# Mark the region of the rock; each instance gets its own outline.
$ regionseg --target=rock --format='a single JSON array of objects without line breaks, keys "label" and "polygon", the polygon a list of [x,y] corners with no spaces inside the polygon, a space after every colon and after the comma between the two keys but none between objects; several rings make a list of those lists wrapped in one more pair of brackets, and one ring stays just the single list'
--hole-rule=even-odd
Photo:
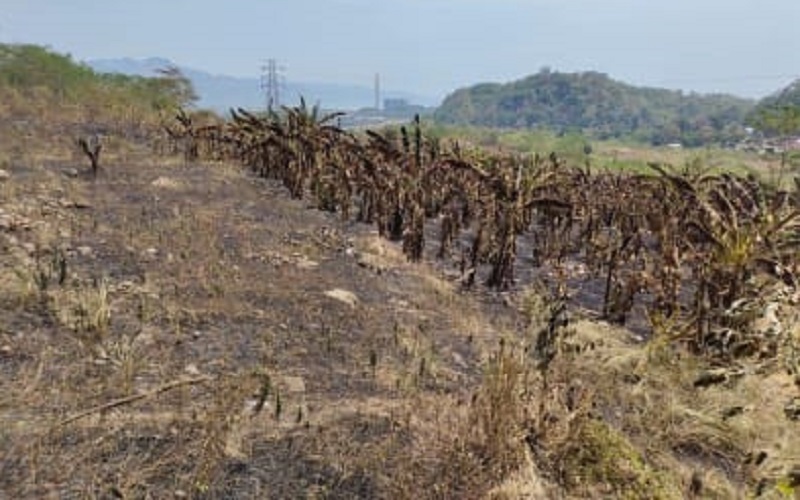
[{"label": "rock", "polygon": [[185,367],[184,372],[188,374],[194,376],[199,376],[201,373],[197,366],[193,363],[190,363]]},{"label": "rock", "polygon": [[21,246],[29,255],[33,255],[34,254],[36,250],[36,246],[34,243],[26,242],[21,245]]},{"label": "rock", "polygon": [[[83,198],[69,199],[67,198],[63,198],[58,201],[57,207],[58,205],[62,208],[75,208],[82,209],[91,207],[91,203],[87,199]],[[57,205],[54,203],[47,203],[54,207]]]},{"label": "rock", "polygon": [[319,267],[319,263],[315,261],[309,259],[304,256],[296,261],[296,266],[301,269],[310,270],[315,269]]},{"label": "rock", "polygon": [[355,307],[359,301],[358,297],[352,292],[342,289],[336,288],[325,292],[325,295],[329,297],[344,303],[352,307]]},{"label": "rock", "polygon": [[162,176],[154,180],[151,185],[155,187],[159,187],[169,189],[176,189],[180,187],[180,183],[177,181],[168,177]]},{"label": "rock", "polygon": [[78,209],[84,209],[91,208],[92,204],[87,200],[82,198],[78,198],[74,200],[73,199],[71,206],[72,207]]},{"label": "rock", "polygon": [[10,178],[10,174],[8,171],[1,169],[0,170],[0,181],[5,181],[9,179]]},{"label": "rock", "polygon": [[67,168],[62,171],[62,172],[65,176],[69,177],[74,178],[78,177],[79,173],[77,169],[75,168]]},{"label": "rock", "polygon": [[453,361],[456,365],[457,366],[462,369],[467,369],[469,366],[467,362],[465,360],[463,356],[456,352],[453,352],[452,355]]},{"label": "rock", "polygon": [[88,257],[92,255],[93,251],[91,247],[87,246],[80,246],[76,248],[76,251],[80,256],[84,257]]},{"label": "rock", "polygon": [[287,376],[283,379],[286,389],[287,393],[292,394],[301,394],[305,393],[306,389],[303,377],[295,376]]}]

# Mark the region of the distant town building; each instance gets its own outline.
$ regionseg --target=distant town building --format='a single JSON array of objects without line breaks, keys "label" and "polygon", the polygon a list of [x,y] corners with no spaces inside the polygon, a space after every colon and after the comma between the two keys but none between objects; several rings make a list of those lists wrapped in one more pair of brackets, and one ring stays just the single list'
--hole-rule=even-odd
[{"label": "distant town building", "polygon": [[407,99],[399,98],[386,98],[383,102],[383,109],[390,112],[393,111],[403,111],[409,108],[410,104]]}]

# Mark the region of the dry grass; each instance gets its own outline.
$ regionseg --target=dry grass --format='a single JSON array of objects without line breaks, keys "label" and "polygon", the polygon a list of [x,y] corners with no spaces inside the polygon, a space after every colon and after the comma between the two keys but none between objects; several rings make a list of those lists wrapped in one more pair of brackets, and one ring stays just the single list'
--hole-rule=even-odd
[{"label": "dry grass", "polygon": [[602,498],[743,498],[760,490],[769,498],[790,494],[799,433],[783,408],[798,392],[783,363],[749,364],[727,384],[695,388],[697,377],[711,367],[667,341],[637,342],[629,332],[586,321],[574,322],[560,337],[558,354],[544,371],[532,352],[553,300],[540,290],[487,301],[465,293],[426,264],[408,264],[397,246],[378,239],[367,227],[352,225],[288,199],[282,188],[222,164],[188,164],[176,158],[158,159],[142,148],[122,142],[106,145],[100,178],[91,180],[81,157],[63,145],[45,148],[28,138],[24,148],[4,153],[12,178],[0,184],[0,215],[11,222],[0,230],[0,489],[8,498],[170,498]]},{"label": "dry grass", "polygon": [[[0,490],[15,498],[79,496],[136,498],[187,495],[191,497],[404,496],[411,499],[433,494],[419,483],[402,479],[420,474],[434,485],[440,479],[419,466],[431,462],[451,474],[448,488],[478,494],[500,480],[486,475],[465,487],[465,477],[447,461],[470,424],[469,399],[481,380],[481,360],[487,357],[475,339],[488,339],[503,327],[483,318],[477,301],[460,295],[424,265],[408,265],[395,247],[378,242],[365,227],[344,227],[336,219],[288,199],[278,186],[252,179],[238,169],[218,164],[190,165],[175,159],[158,160],[139,148],[106,146],[100,178],[92,180],[71,150],[55,147],[44,156],[32,151],[15,158],[10,180],[3,184],[2,210],[14,217],[14,226],[2,231],[2,313],[0,405],[2,465]],[[437,486],[437,496],[451,491]]]}]

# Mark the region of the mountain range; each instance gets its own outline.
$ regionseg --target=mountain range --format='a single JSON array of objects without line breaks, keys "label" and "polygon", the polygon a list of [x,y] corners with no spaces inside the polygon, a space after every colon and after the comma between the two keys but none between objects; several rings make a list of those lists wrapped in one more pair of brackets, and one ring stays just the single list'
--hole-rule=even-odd
[{"label": "mountain range", "polygon": [[[199,69],[182,66],[164,58],[153,57],[144,59],[125,58],[90,60],[85,63],[95,71],[105,73],[118,73],[130,75],[155,76],[159,69],[174,66],[178,67],[185,76],[190,79],[199,97],[198,106],[225,113],[231,108],[241,107],[256,109],[265,107],[265,96],[258,77],[248,78],[215,74]],[[368,86],[319,82],[299,82],[288,80],[280,87],[281,103],[293,105],[298,103],[302,95],[308,103],[319,103],[324,109],[353,110],[373,107],[375,98],[374,89]],[[439,104],[435,98],[402,91],[389,90],[382,93],[382,98],[404,99],[413,104],[432,106]]]}]

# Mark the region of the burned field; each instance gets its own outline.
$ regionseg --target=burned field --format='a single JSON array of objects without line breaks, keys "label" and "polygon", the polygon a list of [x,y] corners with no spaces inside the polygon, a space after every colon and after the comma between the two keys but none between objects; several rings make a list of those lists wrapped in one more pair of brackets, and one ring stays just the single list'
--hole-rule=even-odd
[{"label": "burned field", "polygon": [[16,155],[2,184],[2,290],[0,490],[16,498],[66,497],[329,498],[495,498],[590,497],[681,498],[691,493],[721,499],[743,491],[768,494],[795,489],[796,401],[799,188],[783,189],[747,177],[655,164],[647,175],[592,170],[591,163],[571,166],[555,155],[511,155],[425,137],[418,121],[395,131],[347,132],[335,126],[336,117],[302,105],[259,117],[239,110],[227,121],[210,122],[182,112],[142,142],[107,139],[102,150],[58,148]]},{"label": "burned field", "polygon": [[725,350],[733,356],[771,349],[768,339],[745,338],[754,311],[791,292],[796,286],[800,221],[800,184],[786,190],[765,184],[753,176],[744,177],[706,171],[698,164],[677,168],[653,163],[650,175],[590,170],[592,165],[568,165],[556,156],[517,155],[471,149],[458,144],[424,139],[419,121],[397,133],[353,135],[330,125],[337,115],[324,116],[304,105],[286,109],[285,117],[257,117],[240,110],[227,125],[195,127],[185,115],[177,116],[181,129],[169,133],[189,158],[201,155],[238,161],[261,177],[280,180],[294,199],[306,198],[319,210],[337,213],[343,222],[354,221],[377,226],[379,235],[400,245],[409,262],[417,262],[430,255],[443,261],[444,268],[456,267],[462,287],[484,286],[491,290],[513,290],[544,280],[559,294],[580,299],[577,305],[596,313],[600,319],[624,326],[633,310],[638,309],[637,329],[645,331],[666,324],[678,326],[684,340],[700,353],[721,334],[737,337]]}]

